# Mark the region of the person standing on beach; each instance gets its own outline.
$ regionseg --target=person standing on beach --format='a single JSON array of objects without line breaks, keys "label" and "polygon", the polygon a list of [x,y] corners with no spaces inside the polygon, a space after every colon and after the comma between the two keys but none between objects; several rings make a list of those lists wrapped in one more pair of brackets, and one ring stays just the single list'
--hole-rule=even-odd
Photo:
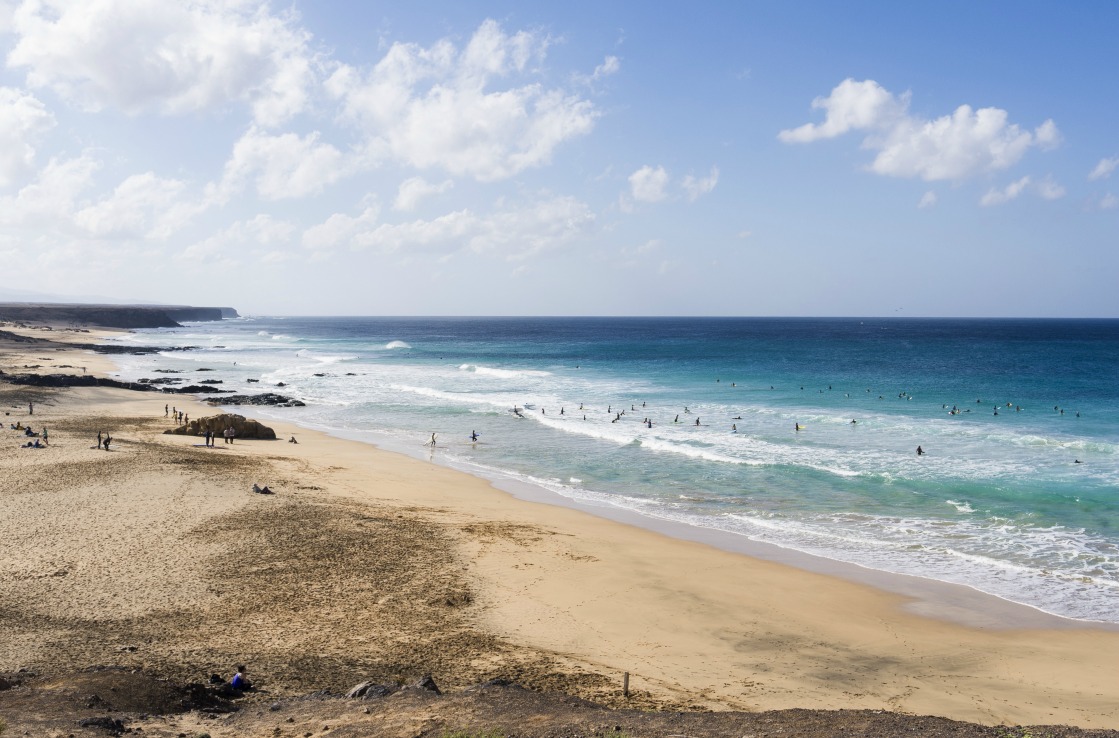
[{"label": "person standing on beach", "polygon": [[436,433],[433,432],[431,435],[430,446],[434,448],[436,445]]},{"label": "person standing on beach", "polygon": [[97,445],[98,449],[101,449],[103,440],[103,436],[102,431],[99,431],[97,435]]},{"label": "person standing on beach", "polygon": [[29,415],[33,415],[33,403],[29,402]]},{"label": "person standing on beach", "polygon": [[165,404],[165,417],[168,417],[169,413],[169,408],[168,404]]}]

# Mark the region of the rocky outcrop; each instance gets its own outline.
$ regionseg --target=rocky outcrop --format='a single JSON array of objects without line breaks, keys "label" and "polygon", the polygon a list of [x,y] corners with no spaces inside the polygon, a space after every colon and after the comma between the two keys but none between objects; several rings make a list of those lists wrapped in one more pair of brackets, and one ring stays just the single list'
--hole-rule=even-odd
[{"label": "rocky outcrop", "polygon": [[212,398],[205,400],[211,404],[230,405],[244,405],[286,407],[304,407],[305,403],[300,400],[272,393],[264,393],[256,395],[230,395],[219,398]]},{"label": "rocky outcrop", "polygon": [[90,387],[94,386],[111,387],[141,391],[159,391],[159,388],[150,384],[143,384],[135,382],[123,382],[113,379],[88,375],[74,375],[52,374],[47,375],[27,374],[13,375],[0,372],[0,379],[11,384],[44,387]]},{"label": "rocky outcrop", "polygon": [[225,430],[231,427],[235,429],[235,439],[247,439],[276,440],[276,435],[274,430],[253,419],[248,419],[243,416],[235,414],[221,414],[214,416],[192,420],[188,423],[173,429],[167,430],[165,434],[201,436],[208,430],[214,433],[221,438]]},{"label": "rocky outcrop", "polygon": [[227,392],[226,390],[222,390],[208,384],[200,384],[174,388],[164,388],[164,392],[171,392],[181,394],[210,394]]}]

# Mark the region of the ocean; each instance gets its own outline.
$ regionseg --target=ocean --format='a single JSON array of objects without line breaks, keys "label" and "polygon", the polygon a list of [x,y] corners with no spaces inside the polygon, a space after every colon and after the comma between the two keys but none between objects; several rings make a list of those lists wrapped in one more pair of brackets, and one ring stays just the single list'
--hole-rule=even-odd
[{"label": "ocean", "polygon": [[959,584],[1069,619],[1119,623],[1119,320],[639,318],[247,318],[136,332],[117,340],[142,345],[197,347],[119,358],[121,378],[166,377],[153,369],[178,370],[188,383],[205,377],[239,393],[276,392],[304,400],[303,408],[242,408],[242,414],[275,418],[444,463],[485,477],[516,480],[591,508],[628,510],[650,521],[672,521],[872,569]]}]

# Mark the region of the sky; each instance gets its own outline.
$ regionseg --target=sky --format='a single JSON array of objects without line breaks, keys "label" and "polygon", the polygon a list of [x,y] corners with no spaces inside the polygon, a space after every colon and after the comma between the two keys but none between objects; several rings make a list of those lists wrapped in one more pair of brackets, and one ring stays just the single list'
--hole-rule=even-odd
[{"label": "sky", "polygon": [[1119,317],[1119,3],[1010,1],[914,3],[876,2],[433,2],[198,0],[0,0],[0,299],[100,300],[231,306],[248,315],[613,315]]}]

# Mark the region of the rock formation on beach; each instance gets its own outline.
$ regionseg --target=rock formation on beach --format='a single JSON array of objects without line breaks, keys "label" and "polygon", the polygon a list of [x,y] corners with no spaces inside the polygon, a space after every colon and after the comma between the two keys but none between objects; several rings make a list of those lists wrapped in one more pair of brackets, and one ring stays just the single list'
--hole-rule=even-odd
[{"label": "rock formation on beach", "polygon": [[276,435],[273,429],[256,421],[237,414],[222,414],[205,418],[190,420],[187,424],[163,432],[165,434],[201,436],[208,430],[219,436],[228,428],[233,427],[236,433],[235,439],[276,440]]},{"label": "rock formation on beach", "polygon": [[287,407],[304,407],[305,403],[297,399],[272,393],[264,393],[255,395],[230,395],[212,398],[208,398],[206,402],[217,405],[245,405]]}]

